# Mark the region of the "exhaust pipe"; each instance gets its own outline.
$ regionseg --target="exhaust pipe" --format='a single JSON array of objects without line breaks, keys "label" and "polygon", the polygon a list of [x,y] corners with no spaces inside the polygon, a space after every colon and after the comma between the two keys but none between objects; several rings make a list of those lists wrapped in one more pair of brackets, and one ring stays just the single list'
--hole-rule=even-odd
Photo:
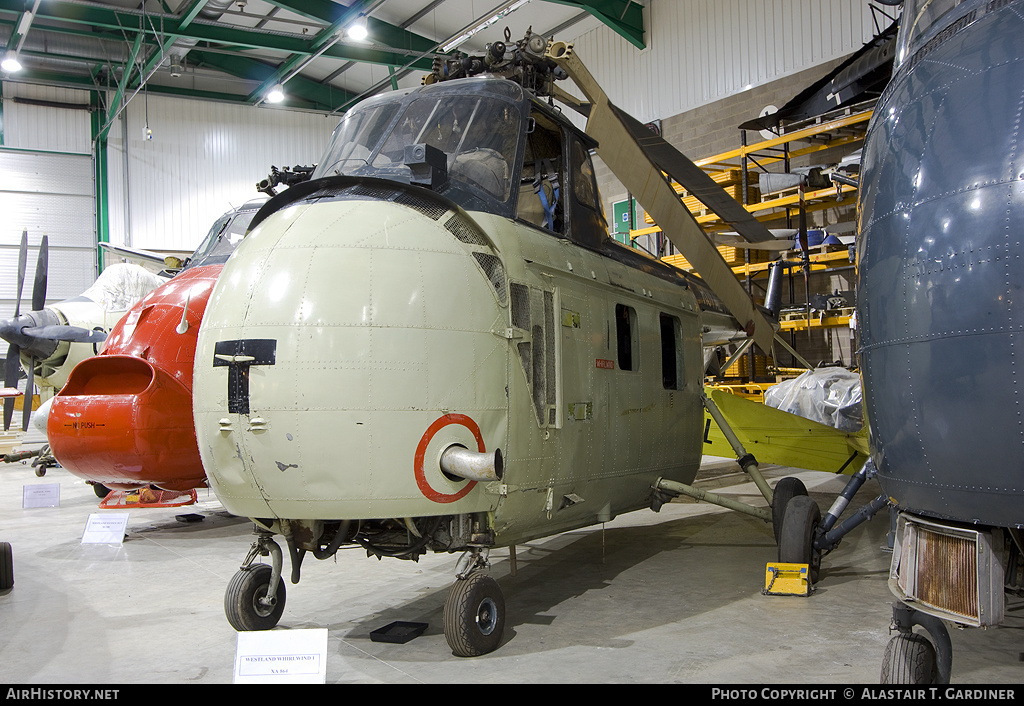
[{"label": "exhaust pipe", "polygon": [[500,448],[490,453],[473,452],[463,446],[453,445],[448,448],[441,454],[440,464],[441,470],[447,474],[462,479],[477,481],[492,481],[501,480],[503,476],[503,461]]}]

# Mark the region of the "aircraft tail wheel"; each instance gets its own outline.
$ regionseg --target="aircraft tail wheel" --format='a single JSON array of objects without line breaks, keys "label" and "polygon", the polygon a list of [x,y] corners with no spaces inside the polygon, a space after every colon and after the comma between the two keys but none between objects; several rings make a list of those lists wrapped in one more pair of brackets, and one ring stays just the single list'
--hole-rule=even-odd
[{"label": "aircraft tail wheel", "polygon": [[286,597],[284,580],[279,578],[273,605],[267,605],[264,600],[268,592],[272,573],[271,566],[264,564],[252,564],[237,571],[228,585],[224,600],[225,614],[232,627],[238,631],[246,631],[269,630],[277,625],[283,613]]},{"label": "aircraft tail wheel", "polygon": [[0,542],[0,590],[5,590],[13,587],[14,583],[13,570],[13,555],[11,545],[7,542]]},{"label": "aircraft tail wheel", "polygon": [[807,496],[806,488],[800,479],[793,477],[785,477],[776,484],[773,490],[772,512],[773,530],[776,542],[778,545],[786,508],[789,503],[795,496]]},{"label": "aircraft tail wheel", "polygon": [[908,632],[898,634],[891,639],[885,649],[881,671],[880,684],[930,684],[937,683],[938,668],[936,651],[930,641],[922,635]]},{"label": "aircraft tail wheel", "polygon": [[814,500],[807,495],[794,497],[787,505],[779,536],[778,549],[778,562],[808,564],[811,583],[817,583],[820,568],[821,554],[813,545],[817,528],[820,522],[820,511]]},{"label": "aircraft tail wheel", "polygon": [[503,635],[505,616],[504,598],[496,581],[487,574],[475,572],[464,578],[456,581],[450,592],[443,611],[444,633],[454,655],[461,657],[479,656],[494,651],[499,645]]}]

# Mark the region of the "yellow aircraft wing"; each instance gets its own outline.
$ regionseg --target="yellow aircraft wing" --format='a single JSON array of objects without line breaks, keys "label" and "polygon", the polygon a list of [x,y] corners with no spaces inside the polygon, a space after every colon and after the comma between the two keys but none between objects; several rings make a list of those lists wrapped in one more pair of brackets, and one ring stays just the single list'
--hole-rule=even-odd
[{"label": "yellow aircraft wing", "polygon": [[[748,453],[752,454],[760,464],[768,463],[811,470],[851,474],[860,469],[868,457],[867,428],[854,432],[847,432],[711,387],[705,387],[705,393],[717,406]],[[736,454],[722,432],[705,409],[704,455],[731,457]]]}]

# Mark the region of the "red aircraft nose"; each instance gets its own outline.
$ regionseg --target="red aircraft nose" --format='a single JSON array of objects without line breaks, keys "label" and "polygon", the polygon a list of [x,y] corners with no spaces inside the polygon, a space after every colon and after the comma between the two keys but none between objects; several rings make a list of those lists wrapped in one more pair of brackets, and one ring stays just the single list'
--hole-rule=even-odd
[{"label": "red aircraft nose", "polygon": [[67,383],[53,401],[47,422],[47,433],[52,453],[73,474],[101,483],[111,489],[128,489],[148,485],[158,479],[159,487],[170,490],[183,490],[206,486],[193,425],[191,391],[180,382],[143,358],[120,355],[102,355],[84,361],[75,367]]}]

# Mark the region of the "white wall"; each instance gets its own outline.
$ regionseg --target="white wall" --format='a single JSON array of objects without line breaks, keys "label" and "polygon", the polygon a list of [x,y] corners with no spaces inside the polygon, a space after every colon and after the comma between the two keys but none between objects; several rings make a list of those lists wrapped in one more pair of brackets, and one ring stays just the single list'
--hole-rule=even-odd
[{"label": "white wall", "polygon": [[810,67],[852,53],[876,34],[868,0],[648,0],[645,15],[647,49],[638,50],[603,24],[573,39],[577,53],[614,103],[643,122],[670,117],[763,83],[768,83]]},{"label": "white wall", "polygon": [[[255,184],[269,174],[272,165],[281,168],[317,162],[339,118],[284,110],[154,96],[139,94],[131,101],[110,131],[108,142],[111,242],[147,249],[192,251],[220,214],[258,195]],[[147,123],[153,135],[148,141],[144,133]]]},{"label": "white wall", "polygon": [[[12,316],[17,292],[18,255],[23,231],[28,233],[29,248],[21,311],[29,311],[39,245],[43,236],[47,235],[49,260],[46,301],[51,302],[80,295],[96,278],[95,209],[88,92],[10,82],[3,82],[3,145],[0,149],[0,215],[0,319]],[[55,107],[17,102],[17,98],[65,104],[82,108]]]}]

